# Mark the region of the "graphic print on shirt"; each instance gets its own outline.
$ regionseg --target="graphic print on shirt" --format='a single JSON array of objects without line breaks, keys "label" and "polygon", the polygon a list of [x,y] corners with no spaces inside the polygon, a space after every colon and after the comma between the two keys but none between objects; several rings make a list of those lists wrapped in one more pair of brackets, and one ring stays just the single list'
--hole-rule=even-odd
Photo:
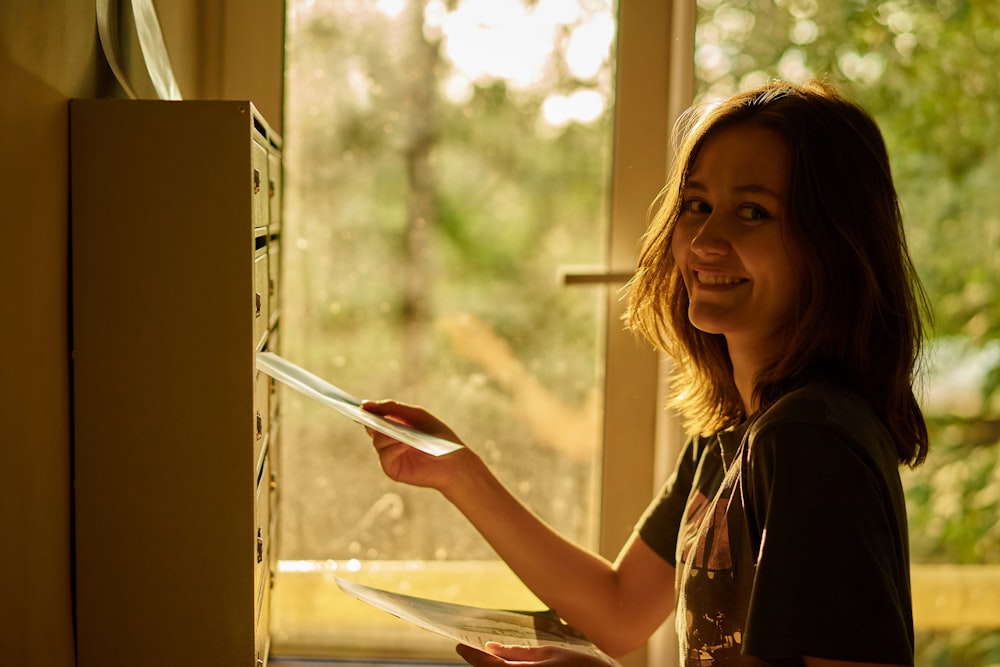
[{"label": "graphic print on shirt", "polygon": [[[743,626],[746,609],[746,594],[736,589],[729,514],[734,482],[738,477],[733,469],[720,483],[721,471],[714,480],[702,480],[701,488],[693,488],[687,504],[678,544],[678,589],[680,593],[677,611],[678,632],[686,667],[721,667],[727,665],[744,665],[746,660],[740,653],[743,637]],[[734,516],[742,514],[736,506]]]},{"label": "graphic print on shirt", "polygon": [[[684,533],[681,537],[682,551],[680,560],[693,570],[715,572],[722,571],[731,572],[732,564],[728,526],[726,520],[728,505],[728,498],[721,498],[714,503],[698,489],[695,489],[689,501],[684,522]],[[712,517],[708,516],[710,510]]]}]

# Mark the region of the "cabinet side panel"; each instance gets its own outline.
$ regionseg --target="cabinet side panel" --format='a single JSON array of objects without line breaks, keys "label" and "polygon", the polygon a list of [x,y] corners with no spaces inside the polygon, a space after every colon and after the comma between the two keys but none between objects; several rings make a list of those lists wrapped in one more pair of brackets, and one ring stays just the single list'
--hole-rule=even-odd
[{"label": "cabinet side panel", "polygon": [[77,606],[79,665],[253,664],[254,589],[253,362],[253,300],[249,104],[86,99],[71,105],[71,151]]}]

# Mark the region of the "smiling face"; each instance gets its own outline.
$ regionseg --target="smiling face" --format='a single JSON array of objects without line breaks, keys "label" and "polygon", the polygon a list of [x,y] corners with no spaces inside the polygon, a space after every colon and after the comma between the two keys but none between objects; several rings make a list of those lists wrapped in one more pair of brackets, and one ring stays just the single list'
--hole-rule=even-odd
[{"label": "smiling face", "polygon": [[757,356],[773,354],[781,343],[780,331],[789,323],[796,309],[800,276],[795,248],[786,230],[791,154],[784,134],[754,123],[740,123],[714,130],[704,141],[688,173],[682,196],[682,207],[672,235],[672,252],[689,294],[688,320],[701,331],[725,335],[731,354],[741,348]]}]

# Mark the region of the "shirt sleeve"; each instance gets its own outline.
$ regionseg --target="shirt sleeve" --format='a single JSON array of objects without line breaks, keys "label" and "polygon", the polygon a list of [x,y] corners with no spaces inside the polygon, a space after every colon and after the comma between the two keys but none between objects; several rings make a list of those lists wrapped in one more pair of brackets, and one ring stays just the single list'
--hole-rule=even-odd
[{"label": "shirt sleeve", "polygon": [[837,429],[815,424],[777,424],[754,437],[745,451],[743,494],[750,535],[758,535],[756,570],[747,619],[744,652],[764,659],[792,655],[810,655],[825,658],[911,665],[913,639],[905,510],[897,467],[888,470],[867,453],[864,444]]},{"label": "shirt sleeve", "polygon": [[644,512],[637,525],[640,538],[655,552],[672,565],[676,567],[676,550],[679,528],[698,464],[704,447],[703,439],[699,437],[689,439],[683,448],[674,471],[665,484],[661,492],[651,503]]}]

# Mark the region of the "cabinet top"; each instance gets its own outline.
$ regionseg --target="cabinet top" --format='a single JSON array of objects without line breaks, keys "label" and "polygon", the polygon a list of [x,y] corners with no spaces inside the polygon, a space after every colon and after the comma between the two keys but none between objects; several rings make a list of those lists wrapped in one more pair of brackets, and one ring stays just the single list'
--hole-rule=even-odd
[{"label": "cabinet top", "polygon": [[233,113],[245,116],[248,125],[268,143],[278,150],[282,149],[282,138],[270,125],[253,103],[248,100],[141,100],[117,98],[81,98],[70,100],[70,114],[80,113],[93,114],[113,114],[117,117],[142,122],[142,118],[160,114],[181,117],[189,116],[194,117],[212,113]]}]

